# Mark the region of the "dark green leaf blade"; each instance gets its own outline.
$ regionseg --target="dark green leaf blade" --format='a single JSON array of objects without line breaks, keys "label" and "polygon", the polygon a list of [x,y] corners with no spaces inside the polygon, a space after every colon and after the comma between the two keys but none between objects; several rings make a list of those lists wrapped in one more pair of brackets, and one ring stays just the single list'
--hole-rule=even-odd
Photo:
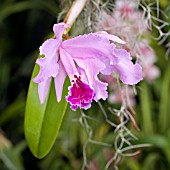
[{"label": "dark green leaf blade", "polygon": [[[67,105],[67,101],[66,103],[65,97],[68,91],[69,80],[67,78],[64,85],[63,90],[63,95],[62,99],[59,104],[56,99],[56,95],[54,85],[54,81],[51,82],[49,93],[44,104],[42,105],[40,104],[38,94],[38,84],[34,83],[31,78],[31,80],[28,92],[26,105],[25,118],[25,135],[30,149],[34,155],[35,156],[39,158],[42,158],[47,155],[54,143],[60,128],[65,112]],[[39,70],[37,65],[36,65],[33,72],[32,77],[36,76]]]}]

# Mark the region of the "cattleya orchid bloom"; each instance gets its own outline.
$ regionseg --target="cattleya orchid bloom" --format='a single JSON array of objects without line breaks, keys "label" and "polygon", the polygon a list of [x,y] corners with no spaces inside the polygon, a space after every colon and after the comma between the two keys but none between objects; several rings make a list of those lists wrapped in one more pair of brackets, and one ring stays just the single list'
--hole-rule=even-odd
[{"label": "cattleya orchid bloom", "polygon": [[63,41],[62,40],[62,36],[65,29],[69,27],[69,25],[64,23],[54,24],[53,30],[56,38],[45,41],[40,48],[40,54],[46,56],[43,58],[38,58],[36,62],[40,67],[40,70],[38,74],[33,80],[36,83],[38,83],[38,92],[41,104],[43,104],[48,93],[48,91],[52,77],[54,78],[57,101],[60,102],[62,95],[62,91],[64,82],[67,74],[71,82],[71,87],[69,87],[69,93],[66,99],[71,105],[71,109],[75,110],[79,107],[80,108],[87,109],[91,107],[91,103],[93,100],[97,102],[100,98],[101,99],[105,100],[108,96],[106,89],[108,84],[101,82],[98,78],[98,73],[110,74],[114,71],[120,74],[120,78],[123,83],[132,85],[138,83],[142,78],[142,73],[140,65],[132,63],[128,51],[116,49],[115,45],[108,40],[114,41],[118,43],[125,43],[119,38],[113,35],[109,35],[108,33],[104,32],[92,33],[79,36]]}]

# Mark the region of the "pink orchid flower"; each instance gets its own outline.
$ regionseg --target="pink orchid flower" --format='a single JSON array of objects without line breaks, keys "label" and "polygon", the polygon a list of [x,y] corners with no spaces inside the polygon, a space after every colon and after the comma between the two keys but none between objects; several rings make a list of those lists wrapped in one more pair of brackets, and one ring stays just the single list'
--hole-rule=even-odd
[{"label": "pink orchid flower", "polygon": [[33,80],[36,83],[38,83],[38,92],[41,104],[43,104],[46,98],[52,77],[54,78],[57,101],[60,102],[62,95],[62,91],[64,82],[67,74],[71,82],[71,86],[69,88],[69,93],[66,99],[71,105],[71,109],[75,110],[79,107],[80,108],[87,109],[91,107],[91,103],[94,99],[96,102],[100,99],[105,100],[108,96],[106,89],[108,84],[102,82],[98,79],[98,75],[100,72],[104,74],[109,74],[114,71],[120,74],[120,79],[126,84],[135,84],[142,79],[142,73],[140,65],[132,63],[128,51],[116,49],[115,45],[110,43],[109,39],[116,42],[120,43],[124,43],[122,40],[115,36],[110,35],[105,32],[96,33],[92,33],[75,37],[64,41],[62,41],[62,35],[64,31],[69,25],[64,23],[54,24],[53,30],[56,38],[45,41],[40,48],[40,54],[46,56],[43,58],[38,58],[36,62],[40,67],[40,70],[38,74]]}]

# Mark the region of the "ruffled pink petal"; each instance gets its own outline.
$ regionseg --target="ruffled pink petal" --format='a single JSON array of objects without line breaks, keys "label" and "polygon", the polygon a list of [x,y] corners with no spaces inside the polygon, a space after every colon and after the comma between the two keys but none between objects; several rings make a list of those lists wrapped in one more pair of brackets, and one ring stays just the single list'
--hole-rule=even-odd
[{"label": "ruffled pink petal", "polygon": [[143,79],[142,76],[142,69],[140,65],[138,64],[133,64],[131,60],[130,54],[125,50],[119,49],[115,49],[114,54],[115,52],[115,55],[119,58],[119,62],[113,66],[114,71],[120,74],[120,80],[125,84],[133,85],[136,84]]},{"label": "ruffled pink petal", "polygon": [[[55,56],[58,51],[58,50],[60,43],[58,39],[48,39],[50,40],[46,40],[42,45],[41,47],[40,45],[40,55],[45,55],[46,58],[49,59],[53,58]],[[58,54],[56,57],[58,61]]]},{"label": "ruffled pink petal", "polygon": [[101,82],[98,78],[98,73],[99,75],[100,70],[103,70],[105,66],[100,60],[96,59],[90,59],[92,60],[87,59],[85,60],[77,59],[75,60],[77,64],[77,65],[85,70],[85,73],[87,77],[88,83],[90,86],[91,87],[93,88],[95,93],[94,100],[97,101],[102,98],[104,101],[108,96],[107,91],[106,91],[107,89],[107,85],[109,84]]},{"label": "ruffled pink petal", "polygon": [[43,104],[45,100],[48,93],[51,80],[51,78],[49,78],[44,81],[38,84],[38,92],[41,105],[42,104]]},{"label": "ruffled pink petal", "polygon": [[65,29],[69,27],[69,25],[64,23],[57,23],[59,24],[54,24],[53,29],[56,39],[60,40],[58,41],[61,42],[62,42],[62,36]]},{"label": "ruffled pink petal", "polygon": [[54,79],[56,94],[58,103],[59,101],[60,103],[62,96],[62,92],[64,83],[66,76],[67,75],[65,70],[61,61],[59,61],[59,71],[57,75]]},{"label": "ruffled pink petal", "polygon": [[58,52],[58,51],[60,44],[58,40],[56,39],[50,39],[46,41],[45,41],[40,48],[40,55],[45,55],[45,57],[43,61],[43,66],[44,76],[47,77],[52,77],[50,76],[55,77],[58,73],[58,65],[57,63],[59,59]]},{"label": "ruffled pink petal", "polygon": [[113,49],[108,39],[104,38],[101,37],[94,34],[86,34],[88,35],[84,35],[80,36],[67,40],[62,43],[62,48],[70,54],[74,59],[77,58],[85,59],[89,58],[89,59],[93,58],[97,58],[101,60],[105,63],[105,61],[113,59],[112,57]]},{"label": "ruffled pink petal", "polygon": [[113,49],[113,52],[110,60],[106,60],[104,61],[105,67],[103,70],[100,70],[101,73],[105,75],[110,75],[113,71],[113,67],[112,69],[113,65],[114,65],[118,63],[119,62],[119,58],[115,55],[117,54],[114,54],[115,46],[116,45],[112,44],[111,45]]},{"label": "ruffled pink petal", "polygon": [[116,42],[120,44],[126,44],[126,42],[122,40],[118,37],[112,34],[108,34],[107,32],[103,31],[98,31],[100,32],[96,32],[95,34],[104,38],[108,38],[106,39]]},{"label": "ruffled pink petal", "polygon": [[33,79],[34,82],[36,83],[40,83],[46,79],[44,76],[44,66],[46,62],[45,63],[45,58],[38,58],[36,61],[37,65],[38,64],[40,68],[38,75],[34,78]]}]

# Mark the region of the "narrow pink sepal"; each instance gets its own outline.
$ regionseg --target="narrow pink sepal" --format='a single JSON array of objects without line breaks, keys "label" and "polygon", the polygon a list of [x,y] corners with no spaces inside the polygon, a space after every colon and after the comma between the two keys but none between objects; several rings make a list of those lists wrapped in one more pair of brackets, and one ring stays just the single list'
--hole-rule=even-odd
[{"label": "narrow pink sepal", "polygon": [[58,103],[59,102],[61,101],[63,88],[64,83],[66,76],[67,75],[65,70],[61,61],[59,61],[59,71],[57,75],[54,79],[56,94]]},{"label": "narrow pink sepal", "polygon": [[43,104],[46,98],[48,93],[51,80],[51,78],[48,78],[48,79],[38,84],[38,92],[41,105],[42,104]]}]

